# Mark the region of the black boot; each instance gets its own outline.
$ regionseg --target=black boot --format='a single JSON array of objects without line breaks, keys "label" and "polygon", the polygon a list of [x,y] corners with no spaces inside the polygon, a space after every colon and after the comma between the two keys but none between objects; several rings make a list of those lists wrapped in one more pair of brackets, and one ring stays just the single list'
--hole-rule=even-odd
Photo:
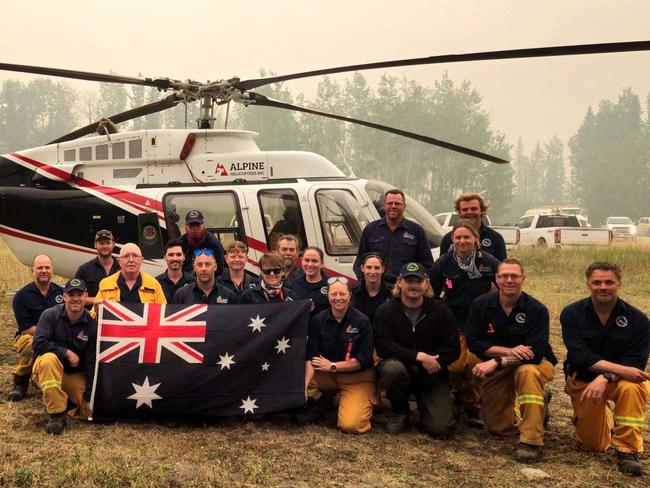
[{"label": "black boot", "polygon": [[22,400],[26,396],[29,384],[30,375],[20,376],[13,374],[13,389],[8,393],[7,398],[8,401],[15,402]]},{"label": "black boot", "polygon": [[45,427],[46,432],[49,434],[58,435],[62,434],[67,422],[67,417],[65,411],[60,413],[54,414],[50,414],[49,419]]},{"label": "black boot", "polygon": [[294,417],[294,421],[297,425],[304,426],[322,421],[325,414],[326,401],[324,396],[317,400],[310,398],[307,403],[306,406],[296,413]]}]

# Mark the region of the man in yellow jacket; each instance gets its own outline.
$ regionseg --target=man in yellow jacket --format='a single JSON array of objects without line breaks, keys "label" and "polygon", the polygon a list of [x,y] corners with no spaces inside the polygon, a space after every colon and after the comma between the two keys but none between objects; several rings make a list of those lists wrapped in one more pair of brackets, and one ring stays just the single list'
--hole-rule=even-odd
[{"label": "man in yellow jacket", "polygon": [[95,308],[92,315],[95,315],[99,304],[104,300],[115,301],[123,303],[154,303],[163,304],[167,303],[160,284],[153,276],[141,271],[143,257],[140,249],[135,243],[126,243],[121,249],[119,256],[120,271],[103,279],[100,283],[98,292],[95,298]]}]

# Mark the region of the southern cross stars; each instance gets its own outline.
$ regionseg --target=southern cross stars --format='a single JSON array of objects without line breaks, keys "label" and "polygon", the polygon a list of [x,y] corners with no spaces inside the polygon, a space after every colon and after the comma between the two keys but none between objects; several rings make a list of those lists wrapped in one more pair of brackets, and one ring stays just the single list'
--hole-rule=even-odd
[{"label": "southern cross stars", "polygon": [[160,383],[153,385],[149,385],[148,375],[141,386],[134,383],[132,383],[133,388],[135,389],[135,393],[126,398],[128,399],[137,400],[136,409],[143,405],[147,405],[149,408],[153,408],[152,401],[155,400],[162,399],[162,397],[156,394],[155,391],[160,385]]},{"label": "southern cross stars", "polygon": [[249,395],[246,399],[242,399],[242,404],[239,408],[244,410],[244,414],[249,413],[254,414],[254,409],[259,408],[260,407],[256,405],[256,399],[251,399]]},{"label": "southern cross stars", "polygon": [[224,356],[220,355],[219,354],[220,359],[221,360],[217,362],[221,367],[221,371],[225,368],[229,369],[230,371],[230,366],[235,363],[234,359],[235,355],[229,356],[228,352],[226,352]]},{"label": "southern cross stars", "polygon": [[290,348],[291,347],[289,344],[289,339],[288,339],[283,336],[281,340],[277,340],[277,345],[273,348],[277,349],[277,354],[282,353],[286,354],[286,349]]},{"label": "southern cross stars", "polygon": [[260,318],[259,313],[255,318],[251,318],[251,323],[247,327],[251,327],[253,332],[257,331],[261,333],[261,328],[267,326],[264,322],[265,318]]}]

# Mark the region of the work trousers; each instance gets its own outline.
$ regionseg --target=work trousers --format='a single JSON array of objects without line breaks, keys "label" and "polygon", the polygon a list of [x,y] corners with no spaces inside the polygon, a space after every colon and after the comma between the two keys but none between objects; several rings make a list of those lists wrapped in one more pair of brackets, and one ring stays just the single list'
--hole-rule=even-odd
[{"label": "work trousers", "polygon": [[316,371],[309,385],[309,397],[319,398],[322,393],[340,393],[338,409],[338,427],[345,432],[361,434],[371,430],[371,419],[376,396],[376,382],[374,368],[361,371],[335,373]]},{"label": "work trousers", "polygon": [[537,446],[543,445],[545,408],[544,399],[544,384],[553,379],[555,371],[553,365],[543,358],[539,364],[527,364],[516,366],[507,366],[502,369],[498,369],[482,381],[480,393],[482,406],[481,414],[488,430],[492,433],[499,435],[515,435],[518,431],[520,442]]},{"label": "work trousers", "polygon": [[479,413],[481,408],[480,393],[480,383],[472,373],[472,368],[482,360],[468,350],[465,336],[462,331],[459,331],[459,335],[461,351],[458,359],[447,367],[450,374],[450,382],[455,397],[462,402],[468,412]]},{"label": "work trousers", "polygon": [[32,344],[33,336],[29,334],[15,336],[12,346],[15,351],[19,354],[17,362],[12,372],[18,376],[29,376],[32,371],[33,359]]},{"label": "work trousers", "polygon": [[409,398],[412,393],[416,398],[422,430],[431,435],[438,437],[448,436],[452,432],[455,421],[452,398],[447,379],[440,378],[438,374],[429,375],[422,371],[415,365],[407,365],[396,359],[381,360],[379,367],[379,382],[391,404],[392,410],[395,414],[408,414],[410,409],[409,404]]},{"label": "work trousers", "polygon": [[78,406],[70,411],[69,415],[76,418],[88,419],[88,407],[83,397],[86,387],[86,380],[85,373],[74,373],[68,374],[64,372],[62,363],[54,353],[47,353],[36,358],[33,368],[33,378],[43,393],[43,402],[49,415],[66,411],[68,399]]},{"label": "work trousers", "polygon": [[[577,380],[574,375],[566,379],[565,391],[571,398],[574,412],[575,438],[580,447],[588,451],[604,451],[612,444],[617,451],[628,453],[643,453],[643,444],[642,429],[646,405],[650,391],[650,382],[637,383],[621,380],[610,384],[607,388],[605,398],[599,403],[592,403],[580,401],[580,396],[589,383]],[[614,403],[613,412],[608,404],[608,400]]]}]

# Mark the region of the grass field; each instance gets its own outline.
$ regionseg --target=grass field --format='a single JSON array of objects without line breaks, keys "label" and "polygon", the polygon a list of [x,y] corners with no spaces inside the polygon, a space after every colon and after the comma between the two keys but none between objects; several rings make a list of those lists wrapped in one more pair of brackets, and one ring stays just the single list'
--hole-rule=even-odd
[{"label": "grass field", "polygon": [[[650,475],[637,479],[618,474],[613,454],[582,454],[573,446],[570,403],[563,391],[563,378],[559,365],[550,388],[554,393],[544,459],[535,466],[549,476],[544,479],[529,479],[520,465],[510,459],[517,440],[497,438],[462,426],[453,439],[442,442],[414,432],[391,437],[385,433],[386,407],[376,412],[373,430],[364,436],[343,435],[336,430],[333,418],[327,426],[295,427],[283,416],[251,422],[231,420],[175,427],[154,424],[120,423],[101,425],[70,421],[65,433],[57,438],[44,433],[45,414],[39,398],[32,393],[25,401],[15,404],[3,400],[9,388],[14,353],[9,348],[15,329],[10,299],[4,294],[32,280],[29,270],[15,260],[4,245],[0,244],[0,392],[0,486],[157,487],[250,486],[348,486],[369,487],[392,486],[404,487],[419,486],[441,487],[516,486],[650,486]],[[551,342],[561,361],[565,355],[557,317],[564,305],[586,295],[582,270],[593,260],[612,260],[622,265],[624,272],[623,298],[645,311],[650,313],[650,248],[641,246],[621,245],[604,249],[566,250],[520,249],[510,254],[525,261],[527,277],[525,290],[549,306],[551,318]],[[643,459],[645,469],[650,472],[650,462]]]}]

